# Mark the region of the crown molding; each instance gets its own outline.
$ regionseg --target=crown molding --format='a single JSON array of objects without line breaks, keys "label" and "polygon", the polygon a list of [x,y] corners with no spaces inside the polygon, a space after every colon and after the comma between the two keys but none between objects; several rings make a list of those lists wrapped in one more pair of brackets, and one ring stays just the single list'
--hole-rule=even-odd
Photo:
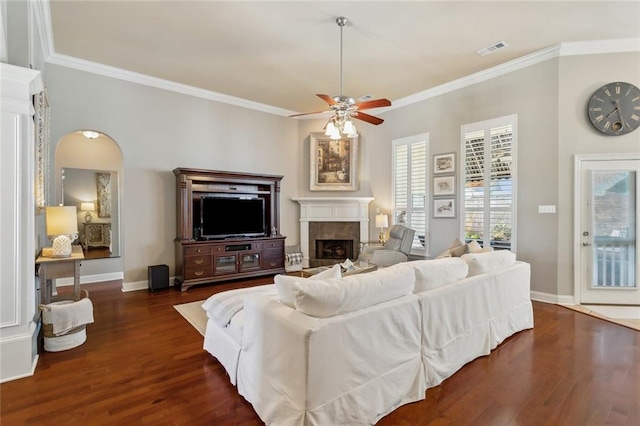
[{"label": "crown molding", "polygon": [[435,87],[394,101],[392,106],[378,111],[382,112],[406,106],[454,91],[540,63],[555,58],[565,56],[612,53],[636,52],[640,51],[640,38],[630,39],[600,40],[594,41],[561,43],[482,71],[443,84]]},{"label": "crown molding", "polygon": [[640,38],[629,38],[627,39],[601,40],[597,40],[585,42],[568,42],[560,44],[560,56],[568,56],[581,55],[598,54],[617,53],[640,52]]},{"label": "crown molding", "polygon": [[295,114],[296,112],[260,103],[203,89],[154,77],[139,73],[129,71],[118,68],[61,54],[55,53],[46,58],[46,62],[51,64],[63,66],[104,76],[162,89],[232,105],[250,109],[281,116],[287,116]]},{"label": "crown molding", "polygon": [[[40,33],[45,62],[122,80],[245,108],[286,117],[299,113],[297,112],[203,89],[109,66],[61,54],[55,53],[52,32],[50,9],[50,0],[38,0],[33,2],[37,25]],[[555,45],[496,66],[393,101],[392,106],[378,109],[379,114],[413,104],[507,74],[561,56],[633,52],[640,52],[640,38],[630,38],[629,39],[599,40],[580,42],[568,42]],[[313,114],[296,119],[315,119],[322,118],[322,114]]]},{"label": "crown molding", "polygon": [[38,0],[29,2],[31,6],[40,38],[40,43],[45,60],[55,52],[52,31],[50,9],[50,5],[49,0]]},{"label": "crown molding", "polygon": [[549,60],[558,57],[560,47],[556,45],[510,61],[482,71],[454,80],[426,90],[397,100],[392,102],[392,106],[386,109],[390,110],[403,107],[438,96],[476,84],[485,81]]}]

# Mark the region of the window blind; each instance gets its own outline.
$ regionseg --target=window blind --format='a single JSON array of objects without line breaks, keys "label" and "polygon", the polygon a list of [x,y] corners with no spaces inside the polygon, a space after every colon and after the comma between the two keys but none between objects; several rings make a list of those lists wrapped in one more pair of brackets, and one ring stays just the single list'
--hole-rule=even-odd
[{"label": "window blind", "polygon": [[496,248],[512,248],[514,221],[514,188],[513,184],[515,175],[514,164],[515,146],[514,142],[515,116],[463,126],[464,178],[464,189],[463,218],[464,236],[466,240],[478,240],[484,244],[488,243]]},{"label": "window blind", "polygon": [[399,223],[403,221],[405,225],[415,230],[416,234],[413,245],[416,252],[426,252],[426,245],[428,197],[428,145],[427,134],[419,137],[411,137],[393,141],[393,218],[392,223]]}]

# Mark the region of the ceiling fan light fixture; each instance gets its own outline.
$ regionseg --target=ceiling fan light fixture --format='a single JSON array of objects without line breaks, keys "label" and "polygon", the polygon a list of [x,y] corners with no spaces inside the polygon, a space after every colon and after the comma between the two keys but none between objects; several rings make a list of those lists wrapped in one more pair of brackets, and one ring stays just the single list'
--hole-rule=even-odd
[{"label": "ceiling fan light fixture", "polygon": [[336,127],[333,122],[333,120],[329,121],[326,127],[325,135],[327,136],[331,136],[331,134],[335,132],[336,128]]},{"label": "ceiling fan light fixture", "polygon": [[354,137],[350,135],[352,135],[356,134],[355,127],[352,122],[351,120],[347,120],[344,124],[343,131],[343,133],[347,135],[349,137]]},{"label": "ceiling fan light fixture", "polygon": [[330,139],[334,140],[338,140],[342,138],[341,137],[340,131],[336,128],[334,128],[333,132],[329,135]]},{"label": "ceiling fan light fixture", "polygon": [[[370,100],[371,96],[369,95],[356,99],[352,97],[344,95],[343,90],[343,28],[348,22],[347,18],[343,17],[337,17],[336,22],[340,28],[340,95],[334,97],[324,94],[315,94],[321,99],[328,104],[333,115],[326,127],[325,134],[333,139],[339,139],[341,133],[347,134],[349,138],[358,136],[351,120],[351,118],[364,121],[374,125],[378,125],[383,123],[383,119],[361,112],[363,110],[375,108],[391,106],[391,102],[387,99],[380,99]],[[306,115],[315,114],[319,112],[310,112],[291,115],[290,117],[296,117]],[[335,134],[332,127],[336,128]]]}]

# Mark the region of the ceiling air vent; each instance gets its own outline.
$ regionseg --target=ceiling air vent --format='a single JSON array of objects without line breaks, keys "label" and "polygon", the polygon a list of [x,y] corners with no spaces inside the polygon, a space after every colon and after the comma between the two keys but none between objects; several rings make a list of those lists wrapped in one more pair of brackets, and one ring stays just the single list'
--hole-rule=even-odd
[{"label": "ceiling air vent", "polygon": [[476,53],[481,56],[485,56],[507,47],[507,43],[503,41],[500,41],[477,51]]}]

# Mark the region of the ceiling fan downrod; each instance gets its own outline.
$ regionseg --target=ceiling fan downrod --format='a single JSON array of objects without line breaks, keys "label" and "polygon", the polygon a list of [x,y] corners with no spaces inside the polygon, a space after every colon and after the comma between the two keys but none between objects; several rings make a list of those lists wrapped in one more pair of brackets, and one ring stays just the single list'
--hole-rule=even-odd
[{"label": "ceiling fan downrod", "polygon": [[348,22],[347,18],[342,16],[335,19],[340,28],[340,97],[344,96],[343,95],[343,28]]}]

